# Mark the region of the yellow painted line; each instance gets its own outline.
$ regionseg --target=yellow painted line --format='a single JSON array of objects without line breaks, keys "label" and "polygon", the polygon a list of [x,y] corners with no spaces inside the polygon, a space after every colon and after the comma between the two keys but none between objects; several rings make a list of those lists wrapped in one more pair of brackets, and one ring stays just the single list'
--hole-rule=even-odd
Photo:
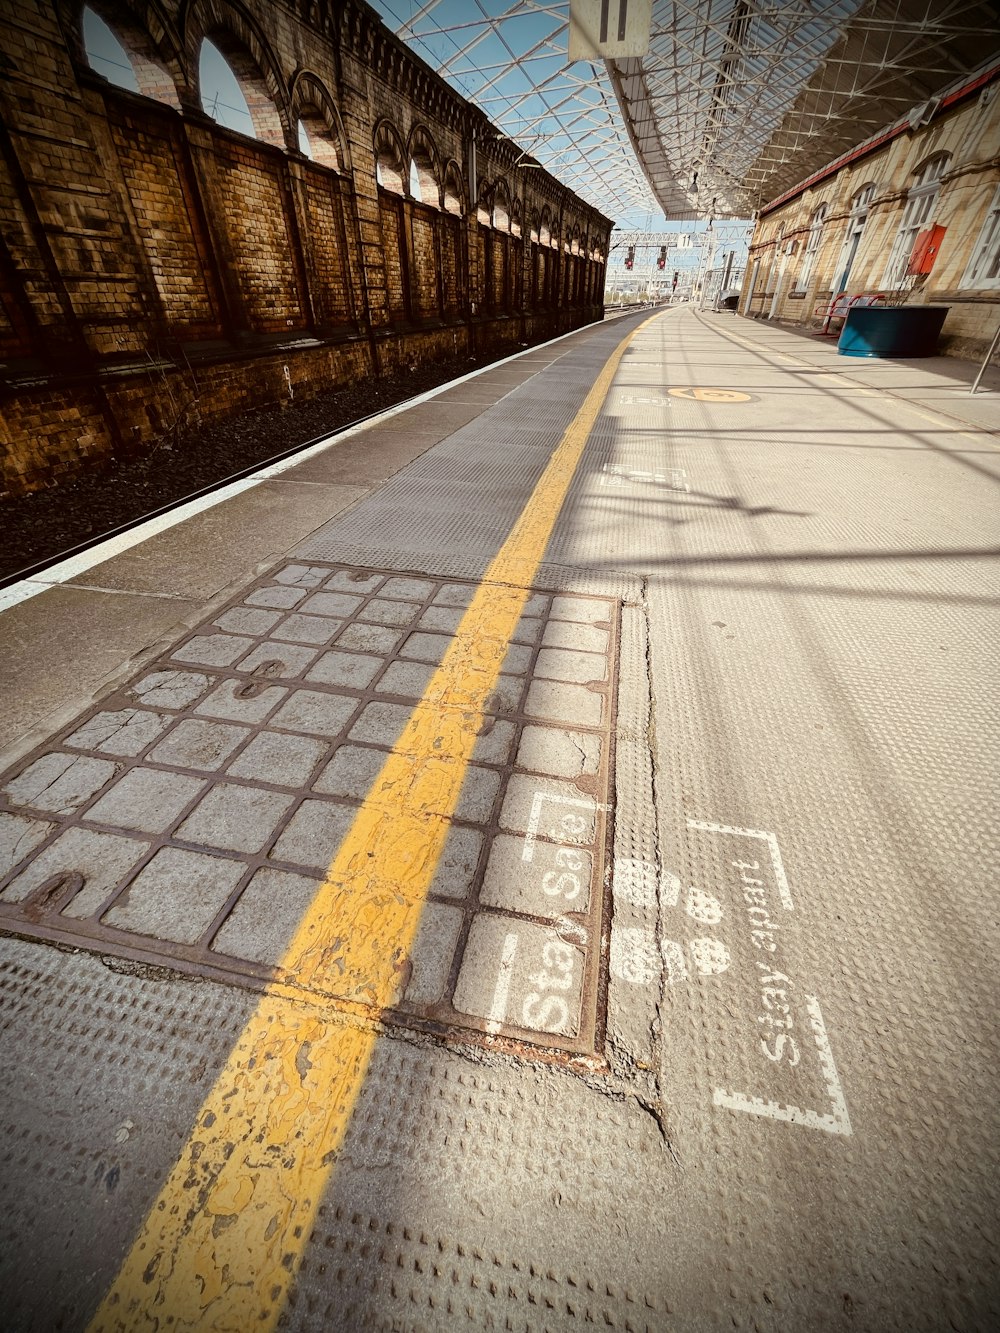
[{"label": "yellow painted line", "polygon": [[[235,1333],[276,1327],[377,1041],[377,1031],[295,999],[284,985],[266,991],[197,1116],[194,1129],[89,1327],[93,1330],[209,1329]],[[360,810],[281,961],[281,972],[294,986],[368,1004],[378,1012],[394,1001],[492,689],[583,449],[627,345],[656,315],[626,335],[613,352],[564,435],[508,538],[488,569],[440,665]]]},{"label": "yellow painted line", "polygon": [[989,447],[995,449],[999,447],[988,438],[983,438],[989,433],[985,431],[974,434],[967,431],[955,431],[954,421],[949,422],[915,407],[903,400],[896,399],[914,415],[950,433],[956,433],[974,443],[985,444]]}]

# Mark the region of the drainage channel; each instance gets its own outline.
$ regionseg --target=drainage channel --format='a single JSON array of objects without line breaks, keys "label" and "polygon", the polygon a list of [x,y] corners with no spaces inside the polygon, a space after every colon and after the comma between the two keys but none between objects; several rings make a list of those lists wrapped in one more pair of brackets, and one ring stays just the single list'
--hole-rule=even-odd
[{"label": "drainage channel", "polygon": [[[282,977],[277,963],[354,817],[446,650],[477,584],[390,571],[287,562],[265,576],[0,779],[0,931],[97,951],[119,966],[159,967],[257,990]],[[485,1042],[592,1064],[601,1057],[605,1022],[606,867],[612,829],[610,785],[620,609],[613,599],[535,591],[527,603],[487,710],[443,853],[391,1011],[383,1014],[329,993],[312,1000],[458,1042]]]}]

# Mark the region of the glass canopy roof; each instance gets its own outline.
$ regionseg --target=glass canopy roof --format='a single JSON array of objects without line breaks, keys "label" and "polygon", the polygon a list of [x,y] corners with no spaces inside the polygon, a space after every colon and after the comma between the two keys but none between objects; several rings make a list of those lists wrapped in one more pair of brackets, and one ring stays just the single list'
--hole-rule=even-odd
[{"label": "glass canopy roof", "polygon": [[390,29],[557,178],[626,229],[651,230],[671,223],[745,217],[847,149],[872,135],[1000,51],[996,5],[978,0],[653,0],[650,50],[642,57],[604,62],[567,60],[569,0],[369,0]]},{"label": "glass canopy roof", "polygon": [[469,100],[474,102],[505,134],[578,195],[620,223],[643,228],[664,216],[634,151],[604,62],[567,61],[569,0],[547,3],[539,0],[369,0],[389,28]]}]

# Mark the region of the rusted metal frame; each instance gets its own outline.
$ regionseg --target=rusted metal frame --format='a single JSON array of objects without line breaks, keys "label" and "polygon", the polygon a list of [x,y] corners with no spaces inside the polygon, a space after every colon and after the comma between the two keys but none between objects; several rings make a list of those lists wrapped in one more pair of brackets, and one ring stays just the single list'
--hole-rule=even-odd
[{"label": "rusted metal frame", "polygon": [[[80,872],[58,872],[17,903],[0,903],[0,931],[108,953],[142,966],[159,967],[260,991],[279,978],[279,969],[211,949],[212,943],[256,873],[264,867],[321,880],[314,867],[272,858],[268,854],[308,798],[350,808],[362,802],[312,792],[311,785],[342,744],[366,705],[376,701],[412,707],[412,697],[378,691],[377,684],[394,661],[417,661],[387,652],[383,666],[365,689],[305,680],[306,662],[295,676],[273,677],[261,675],[261,665],[246,673],[234,665],[222,667],[179,661],[167,653],[145,666],[134,679],[162,670],[187,671],[208,677],[210,687],[181,710],[139,706],[125,694],[131,681],[85,711],[16,765],[19,772],[55,749],[92,717],[119,706],[170,714],[171,724],[134,755],[117,757],[101,750],[71,747],[75,755],[193,777],[204,784],[159,835],[84,821],[88,812],[109,789],[106,783],[69,816],[55,816],[39,807],[17,806],[15,811],[56,824],[50,834],[0,881],[0,893],[70,828],[79,826],[146,844],[146,849],[87,917],[60,917],[84,881]],[[221,761],[228,768],[262,731],[305,735],[269,721],[284,697],[257,723],[195,712],[199,704],[225,680],[241,680],[249,686],[281,681],[287,691],[300,687],[358,701],[336,737],[324,738],[328,744],[299,789],[218,770],[207,771],[148,759],[149,754],[186,718],[245,727],[248,735]],[[158,852],[168,845],[246,864],[246,869],[196,942],[161,941],[104,924],[102,920]],[[589,929],[578,1036],[563,1039],[510,1025],[498,1035],[519,1049],[556,1048],[568,1056],[592,1056],[603,1042],[602,990],[606,991],[607,960],[601,950],[605,863],[610,849],[613,821],[597,808],[590,904],[586,917]],[[242,853],[181,839],[174,835],[214,783],[221,782],[293,797],[258,852]],[[500,774],[489,823],[455,819],[455,825],[484,832],[473,886],[462,907],[465,918],[454,952],[446,996],[451,1001],[473,917],[479,911],[548,926],[550,920],[479,904],[479,891],[513,767],[511,760],[477,764]],[[421,631],[416,624],[446,583],[475,585],[472,581],[412,574],[435,585],[421,602],[382,594],[385,579],[407,576],[399,570],[365,570],[361,575],[379,574],[383,582],[364,594],[351,616],[341,617],[335,638],[321,644],[288,644],[316,649],[316,656],[331,649],[350,624],[378,624],[358,618],[370,601],[381,596],[415,608],[408,624],[399,626],[399,640]],[[484,1022],[453,1010],[448,1021],[399,1008],[389,1011],[389,1020],[455,1040],[456,1027],[464,1039],[487,1040]],[[595,800],[610,789],[613,708],[619,633],[617,615],[610,629],[608,683],[601,692],[608,698],[608,728],[582,727],[602,737],[600,770],[594,782]],[[523,706],[542,644],[546,614],[522,676],[517,711],[496,713],[498,718],[515,724],[510,754],[515,755],[524,725],[548,725],[523,713]],[[215,624],[227,610],[242,605],[252,589],[272,581],[276,566],[171,646],[174,651],[202,632],[223,632]],[[368,1007],[331,994],[320,997],[303,989],[303,1000],[326,1003],[363,1019],[373,1016]],[[271,639],[281,620],[243,652],[242,661]],[[385,747],[352,739],[350,745],[387,754]],[[343,567],[311,560],[310,566],[336,573]],[[283,615],[309,614],[290,607]],[[439,898],[455,907],[455,899]]]}]

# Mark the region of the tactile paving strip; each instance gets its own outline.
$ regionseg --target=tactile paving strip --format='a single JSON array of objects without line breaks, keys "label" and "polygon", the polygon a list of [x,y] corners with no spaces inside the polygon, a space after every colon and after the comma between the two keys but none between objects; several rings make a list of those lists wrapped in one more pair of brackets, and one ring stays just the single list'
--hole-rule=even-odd
[{"label": "tactile paving strip", "polygon": [[[568,1328],[584,1325],[652,1333],[667,1317],[653,1255],[662,1255],[661,1225],[645,1210],[665,1195],[660,1134],[647,1113],[550,1064],[492,1059],[489,1053],[408,1039],[380,1037],[330,1186],[317,1213],[292,1296],[278,1326],[299,1333],[335,1329]],[[180,1132],[190,1126],[247,1019],[254,1000],[246,992],[173,975],[132,976],[121,962],[0,938],[0,1080],[3,1084],[0,1279],[5,1329],[84,1329],[173,1162]],[[607,1221],[642,1209],[643,1225],[629,1234]]]},{"label": "tactile paving strip", "polygon": [[[3,779],[0,809],[0,928],[259,989],[275,976],[282,954],[373,781],[441,660],[477,585],[386,571],[289,562],[253,584],[131,681],[75,721]],[[409,962],[402,970],[393,1020],[442,1036],[500,1037],[590,1057],[604,1039],[602,934],[619,611],[612,599],[537,593],[530,595],[488,709]]]}]

